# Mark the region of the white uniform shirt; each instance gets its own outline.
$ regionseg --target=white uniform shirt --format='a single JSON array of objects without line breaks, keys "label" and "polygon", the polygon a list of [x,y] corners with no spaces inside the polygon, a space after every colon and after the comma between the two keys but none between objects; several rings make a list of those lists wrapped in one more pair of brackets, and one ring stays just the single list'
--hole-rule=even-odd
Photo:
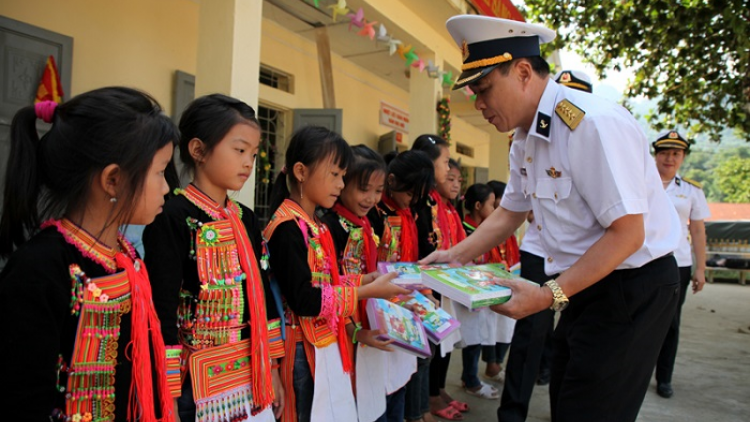
[{"label": "white uniform shirt", "polygon": [[[540,233],[542,228],[536,219],[532,222],[528,223],[519,247],[519,250],[538,256],[546,256],[542,243]],[[510,154],[518,154],[518,152],[514,153],[512,149],[522,148],[524,143],[511,143],[511,150]]]},{"label": "white uniform shirt", "polygon": [[703,190],[685,181],[678,175],[677,175],[666,188],[666,192],[674,205],[679,216],[681,227],[681,235],[679,244],[679,248],[675,251],[675,257],[679,267],[691,267],[693,262],[691,251],[691,246],[688,225],[688,220],[703,220],[711,216]]},{"label": "white uniform shirt", "polygon": [[[645,237],[643,246],[617,266],[617,269],[638,268],[677,249],[680,235],[679,219],[664,190],[646,138],[636,121],[625,108],[591,94],[566,88],[550,80],[545,88],[529,133],[520,128],[515,131],[513,144],[519,143],[518,148],[511,148],[511,174],[501,205],[510,211],[523,212],[533,209],[536,224],[541,226],[540,233],[545,254],[545,270],[548,275],[559,273],[571,267],[604,233],[614,221],[626,215],[643,214]],[[565,98],[587,114],[573,132],[555,112],[555,106]]]}]

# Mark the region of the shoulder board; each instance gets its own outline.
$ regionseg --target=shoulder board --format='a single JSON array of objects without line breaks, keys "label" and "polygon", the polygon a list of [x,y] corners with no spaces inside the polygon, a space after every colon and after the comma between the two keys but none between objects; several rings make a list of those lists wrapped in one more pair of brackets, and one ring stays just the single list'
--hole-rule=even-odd
[{"label": "shoulder board", "polygon": [[702,189],[702,184],[693,180],[686,178],[682,177],[681,179],[687,183],[700,189]]},{"label": "shoulder board", "polygon": [[571,130],[575,130],[579,124],[583,119],[585,115],[585,112],[567,100],[563,100],[558,103],[555,109],[556,113]]}]

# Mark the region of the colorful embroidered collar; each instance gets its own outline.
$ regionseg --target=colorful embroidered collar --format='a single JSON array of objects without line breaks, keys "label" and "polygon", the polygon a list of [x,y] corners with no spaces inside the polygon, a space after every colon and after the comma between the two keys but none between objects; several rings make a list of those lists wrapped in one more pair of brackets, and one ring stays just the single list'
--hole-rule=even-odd
[{"label": "colorful embroidered collar", "polygon": [[[222,206],[200,190],[194,184],[190,184],[184,189],[175,189],[174,193],[178,195],[183,195],[192,203],[211,217],[214,221],[226,219],[225,207]],[[233,206],[238,214],[240,219],[242,218],[242,209],[237,202],[230,198],[227,198],[227,208]]]},{"label": "colorful embroidered collar", "polygon": [[[64,238],[66,242],[74,246],[86,257],[101,265],[109,274],[114,273],[118,268],[115,258],[118,251],[102,243],[95,237],[82,228],[66,218],[59,220],[48,220],[41,225],[42,229],[49,227],[54,226],[57,230]],[[126,239],[122,233],[118,233],[118,242],[121,249],[127,256],[134,260],[136,259],[136,253],[134,247]]]}]

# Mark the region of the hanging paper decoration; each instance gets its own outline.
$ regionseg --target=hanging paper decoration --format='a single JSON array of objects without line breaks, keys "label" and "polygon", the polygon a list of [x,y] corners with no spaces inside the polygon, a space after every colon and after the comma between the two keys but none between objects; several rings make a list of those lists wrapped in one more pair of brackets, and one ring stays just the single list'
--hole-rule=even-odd
[{"label": "hanging paper decoration", "polygon": [[425,69],[427,70],[427,73],[429,77],[435,79],[439,77],[439,69],[436,65],[435,67],[433,60],[428,60],[428,64]]},{"label": "hanging paper decoration", "polygon": [[402,42],[399,40],[391,38],[388,42],[389,50],[389,55],[391,56],[401,48]]},{"label": "hanging paper decoration", "polygon": [[386,29],[384,25],[382,24],[381,23],[378,30],[377,39],[378,42],[387,43],[391,40],[391,36],[389,35],[388,34]]},{"label": "hanging paper decoration", "polygon": [[413,48],[410,48],[409,51],[404,54],[405,59],[406,61],[406,65],[407,67],[411,66],[411,64],[419,59],[418,55],[415,53]]},{"label": "hanging paper decoration", "polygon": [[[420,72],[427,70],[428,77],[435,79],[442,78],[442,85],[446,87],[452,86],[454,84],[452,71],[443,71],[430,60],[426,63],[418,54],[411,45],[406,45],[400,40],[396,39],[388,33],[386,27],[382,24],[375,30],[376,21],[368,22],[364,15],[364,9],[361,7],[354,13],[348,8],[346,0],[336,0],[336,3],[326,7],[332,11],[332,19],[335,24],[339,16],[343,16],[349,19],[349,32],[353,26],[360,28],[356,35],[369,37],[370,39],[380,43],[387,44],[390,57],[397,52],[406,63],[407,68],[406,73],[408,77],[408,67],[418,68]],[[312,0],[314,4],[316,8],[320,7],[320,0]],[[465,90],[465,95],[469,95]],[[310,2],[311,0],[304,1]]]},{"label": "hanging paper decoration", "polygon": [[467,99],[471,99],[473,102],[476,98],[476,95],[471,89],[468,84],[461,89]]},{"label": "hanging paper decoration", "polygon": [[453,85],[453,75],[452,71],[448,71],[446,72],[442,72],[442,85],[446,87],[449,87]]},{"label": "hanging paper decoration", "polygon": [[332,19],[334,23],[337,22],[337,18],[339,15],[346,16],[350,10],[347,6],[346,0],[337,0],[337,4],[328,6],[328,8],[332,10]]},{"label": "hanging paper decoration", "polygon": [[374,40],[375,36],[375,30],[373,26],[378,23],[375,21],[371,22],[366,22],[363,27],[358,33],[358,35],[362,36],[366,36],[370,38],[372,40]]},{"label": "hanging paper decoration", "polygon": [[350,13],[346,15],[350,20],[349,23],[349,31],[351,31],[352,26],[355,26],[361,28],[365,25],[364,12],[361,6],[355,14]]},{"label": "hanging paper decoration", "polygon": [[438,114],[438,125],[439,123],[438,134],[449,143],[451,139],[450,136],[451,121],[450,112],[449,97],[446,96],[442,99],[438,101],[436,110]]},{"label": "hanging paper decoration", "polygon": [[404,60],[406,60],[406,53],[412,49],[411,45],[404,45],[400,43],[401,44],[397,47],[397,51],[400,57]]}]

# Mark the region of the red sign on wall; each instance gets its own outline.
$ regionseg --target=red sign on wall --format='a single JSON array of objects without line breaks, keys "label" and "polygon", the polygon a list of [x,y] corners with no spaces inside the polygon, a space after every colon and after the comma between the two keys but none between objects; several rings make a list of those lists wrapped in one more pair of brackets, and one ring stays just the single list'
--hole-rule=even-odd
[{"label": "red sign on wall", "polygon": [[385,102],[381,101],[380,106],[380,122],[381,124],[395,129],[400,132],[409,133],[409,113],[399,109]]},{"label": "red sign on wall", "polygon": [[470,0],[477,8],[482,15],[497,17],[525,22],[524,18],[515,6],[511,2],[510,0]]}]

